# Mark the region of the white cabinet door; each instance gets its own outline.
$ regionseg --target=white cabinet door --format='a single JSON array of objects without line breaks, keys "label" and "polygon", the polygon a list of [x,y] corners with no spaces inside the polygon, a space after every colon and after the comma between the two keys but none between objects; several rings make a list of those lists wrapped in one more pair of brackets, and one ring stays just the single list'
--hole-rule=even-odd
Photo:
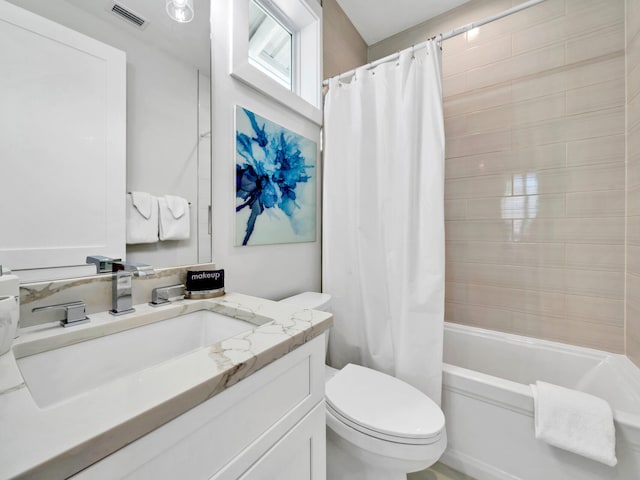
[{"label": "white cabinet door", "polygon": [[302,420],[244,474],[239,480],[325,480],[326,476],[325,435],[325,404],[323,400]]},{"label": "white cabinet door", "polygon": [[123,52],[4,1],[0,1],[0,126],[0,173],[2,180],[0,191],[0,263],[15,270],[83,265],[88,254],[97,254],[125,257],[126,101],[126,58]]}]

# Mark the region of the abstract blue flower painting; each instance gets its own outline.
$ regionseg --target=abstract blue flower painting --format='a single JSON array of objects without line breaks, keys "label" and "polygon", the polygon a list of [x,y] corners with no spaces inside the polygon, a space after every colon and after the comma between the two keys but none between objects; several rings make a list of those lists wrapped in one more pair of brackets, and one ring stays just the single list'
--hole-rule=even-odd
[{"label": "abstract blue flower painting", "polygon": [[257,245],[316,241],[316,163],[317,147],[316,143],[258,115],[247,109],[236,106],[236,245]]}]

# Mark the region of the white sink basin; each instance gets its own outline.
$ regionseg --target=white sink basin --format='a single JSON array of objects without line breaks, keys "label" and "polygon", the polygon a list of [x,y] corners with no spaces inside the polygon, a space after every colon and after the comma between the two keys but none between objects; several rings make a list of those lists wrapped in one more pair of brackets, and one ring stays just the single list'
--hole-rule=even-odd
[{"label": "white sink basin", "polygon": [[179,316],[56,349],[17,359],[18,366],[36,404],[41,407],[47,407],[119,379],[171,360],[212,344],[253,329],[257,325],[206,310],[201,310]]}]

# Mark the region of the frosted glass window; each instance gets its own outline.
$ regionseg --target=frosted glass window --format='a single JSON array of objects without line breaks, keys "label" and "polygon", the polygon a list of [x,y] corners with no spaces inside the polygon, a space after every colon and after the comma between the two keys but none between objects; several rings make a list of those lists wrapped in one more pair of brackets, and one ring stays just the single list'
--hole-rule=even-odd
[{"label": "frosted glass window", "polygon": [[274,79],[289,90],[292,90],[292,60],[293,34],[264,7],[253,0],[249,4],[249,62],[256,67]]}]

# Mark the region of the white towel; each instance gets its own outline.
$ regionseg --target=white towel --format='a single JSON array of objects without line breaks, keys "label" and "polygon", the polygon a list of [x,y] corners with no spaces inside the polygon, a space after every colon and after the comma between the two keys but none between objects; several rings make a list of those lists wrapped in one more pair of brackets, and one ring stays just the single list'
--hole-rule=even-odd
[{"label": "white towel", "polygon": [[189,204],[187,200],[181,197],[169,195],[158,198],[160,217],[160,224],[159,228],[160,234],[160,240],[184,240],[189,238],[190,234],[190,219]]},{"label": "white towel", "polygon": [[127,196],[126,229],[126,244],[136,244],[153,243],[158,241],[158,199],[149,193],[143,192],[132,192]]},{"label": "white towel", "polygon": [[8,296],[4,297],[0,297],[0,355],[1,355],[9,351],[16,333],[19,315],[19,302],[17,297],[13,296]]},{"label": "white towel", "polygon": [[609,466],[615,466],[617,462],[615,451],[615,429],[612,410],[608,403],[602,399],[592,395],[543,382],[537,380],[536,385],[531,385],[533,393],[535,409],[535,437],[545,441],[551,445],[603,463]]}]

